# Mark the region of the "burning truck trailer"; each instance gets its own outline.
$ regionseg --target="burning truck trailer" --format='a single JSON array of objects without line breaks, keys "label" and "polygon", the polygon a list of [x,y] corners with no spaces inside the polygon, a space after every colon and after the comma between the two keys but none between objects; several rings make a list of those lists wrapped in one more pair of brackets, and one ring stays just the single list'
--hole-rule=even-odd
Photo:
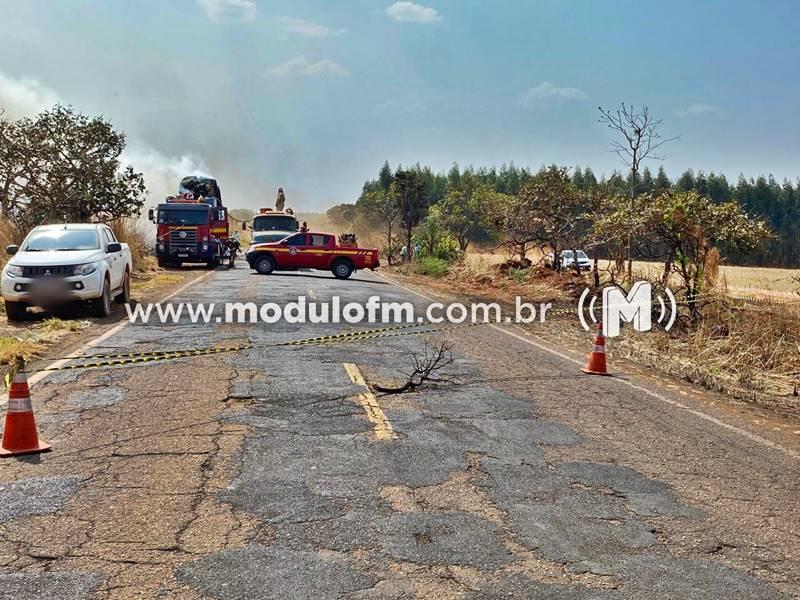
[{"label": "burning truck trailer", "polygon": [[231,267],[236,253],[236,241],[230,238],[228,212],[222,203],[221,194],[216,180],[204,177],[190,176],[181,180],[178,195],[168,197],[154,209],[150,209],[148,215],[150,220],[157,225],[155,251],[159,267],[180,266],[185,263],[205,263],[208,268],[216,268],[226,256]]}]

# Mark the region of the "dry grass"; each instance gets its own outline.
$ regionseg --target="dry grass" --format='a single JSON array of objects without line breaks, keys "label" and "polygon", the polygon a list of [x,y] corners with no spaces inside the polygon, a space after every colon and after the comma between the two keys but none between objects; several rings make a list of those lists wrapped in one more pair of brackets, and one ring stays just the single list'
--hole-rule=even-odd
[{"label": "dry grass", "polygon": [[[464,264],[469,267],[476,270],[485,270],[493,266],[506,262],[509,257],[508,253],[503,249],[498,249],[493,251],[476,248],[469,248],[464,259]],[[538,247],[530,250],[526,253],[526,257],[535,265],[543,260],[544,254]]]},{"label": "dry grass", "polygon": [[12,364],[16,356],[20,356],[27,360],[34,356],[38,355],[45,346],[45,344],[29,339],[22,339],[6,336],[0,337],[0,365],[7,365]]},{"label": "dry grass", "polygon": [[148,241],[142,225],[138,220],[130,218],[122,218],[109,223],[117,238],[122,242],[127,243],[131,251],[133,267],[135,271],[141,272],[152,270],[155,266],[154,260],[148,254],[150,251],[150,245]]},{"label": "dry grass", "polygon": [[164,271],[150,271],[146,274],[137,276],[132,280],[132,291],[138,298],[141,294],[145,294],[163,286],[170,286],[180,283],[185,280],[185,276],[181,274]]},{"label": "dry grass", "polygon": [[[800,295],[800,269],[788,269],[718,265],[715,280],[717,290],[727,290],[733,297],[760,296],[781,299],[798,299]],[[464,262],[465,268],[476,274],[488,272],[492,266],[505,262],[508,257],[502,249],[492,252],[480,250],[467,252]],[[658,280],[663,272],[663,264],[655,262],[634,261],[634,274],[637,279]],[[535,264],[543,257],[539,248],[528,252],[527,257]],[[599,260],[600,271],[609,270],[610,260]]]},{"label": "dry grass", "polygon": [[[717,293],[703,309],[703,319],[696,323],[679,322],[669,333],[656,330],[644,335],[627,327],[609,345],[611,358],[620,357],[675,375],[743,400],[796,415],[800,414],[800,397],[793,395],[800,384],[800,298],[791,291],[793,271],[742,267],[717,267],[713,264],[707,283],[716,287]],[[513,305],[515,295],[531,302],[552,302],[565,308],[565,314],[551,316],[545,330],[537,329],[537,333],[569,347],[583,347],[587,334],[577,326],[574,312],[578,294],[591,283],[589,275],[579,277],[569,273],[556,274],[539,266],[528,269],[504,269],[499,266],[507,258],[501,254],[472,253],[461,265],[452,266],[446,276],[438,280],[426,279],[426,285],[447,293],[455,293],[474,300],[491,301]],[[758,286],[756,298],[744,301],[736,298],[737,294],[725,289],[725,273],[741,285],[748,283]],[[657,278],[660,265],[637,263],[639,277]],[[774,295],[782,287],[786,299],[776,300]]]},{"label": "dry grass", "polygon": [[61,340],[69,333],[79,331],[90,325],[88,321],[68,320],[53,317],[31,326],[23,328],[6,328],[7,335],[0,336],[0,364],[11,364],[15,356],[21,356],[27,360],[38,355],[45,349]]},{"label": "dry grass", "polygon": [[12,244],[19,244],[24,237],[23,233],[19,231],[16,227],[6,220],[0,220],[0,269],[4,266],[8,259],[8,257],[5,252],[5,246]]},{"label": "dry grass", "polygon": [[782,306],[778,309],[768,306],[746,305],[722,297],[716,302],[704,308],[702,320],[695,325],[670,332],[653,332],[644,336],[630,330],[626,334],[614,340],[615,353],[627,358],[687,379],[711,389],[728,393],[736,398],[776,408],[789,409],[796,414],[800,406],[800,398],[793,395],[800,382],[800,303]]},{"label": "dry grass", "polygon": [[[720,265],[716,279],[717,289],[726,290],[734,296],[750,295],[779,298],[796,299],[800,296],[800,284],[795,278],[800,277],[800,270],[758,267],[747,267]],[[634,261],[634,275],[638,278],[652,280],[658,279],[663,271],[663,264],[654,262]],[[600,269],[606,271],[609,267],[609,260],[600,260]]]}]

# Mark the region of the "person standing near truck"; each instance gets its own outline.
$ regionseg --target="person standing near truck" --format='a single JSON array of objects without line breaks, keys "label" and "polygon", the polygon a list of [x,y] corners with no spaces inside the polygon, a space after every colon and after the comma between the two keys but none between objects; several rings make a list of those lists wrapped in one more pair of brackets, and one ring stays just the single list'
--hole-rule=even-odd
[{"label": "person standing near truck", "polygon": [[278,187],[278,193],[276,201],[276,210],[280,212],[284,210],[286,200],[284,192],[282,187]]}]

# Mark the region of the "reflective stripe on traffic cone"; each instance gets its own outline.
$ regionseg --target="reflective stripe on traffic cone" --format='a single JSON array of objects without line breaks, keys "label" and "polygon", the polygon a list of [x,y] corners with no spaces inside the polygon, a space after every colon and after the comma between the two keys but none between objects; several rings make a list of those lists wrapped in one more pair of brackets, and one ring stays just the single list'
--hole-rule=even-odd
[{"label": "reflective stripe on traffic cone", "polygon": [[609,375],[606,368],[605,339],[602,332],[602,324],[598,324],[598,331],[593,341],[592,350],[588,357],[588,362],[586,367],[582,369],[583,373],[598,375]]},{"label": "reflective stripe on traffic cone", "polygon": [[17,371],[13,376],[9,391],[8,404],[0,452],[0,457],[39,453],[49,451],[52,446],[39,440],[37,432],[26,374],[22,370],[24,364],[20,359],[17,363]]}]

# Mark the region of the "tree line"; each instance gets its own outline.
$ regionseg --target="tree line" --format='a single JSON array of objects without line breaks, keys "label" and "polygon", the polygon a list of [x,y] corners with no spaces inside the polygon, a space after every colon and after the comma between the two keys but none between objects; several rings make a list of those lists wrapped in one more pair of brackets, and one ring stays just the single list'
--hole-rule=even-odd
[{"label": "tree line", "polygon": [[[661,261],[663,265],[662,285],[667,286],[676,275],[690,313],[695,313],[703,291],[706,267],[719,262],[719,255],[765,261],[772,244],[774,256],[792,260],[785,245],[798,243],[796,237],[779,238],[770,227],[769,211],[764,219],[747,214],[746,206],[776,210],[772,203],[756,204],[757,193],[748,196],[748,206],[736,194],[761,188],[760,180],[743,182],[726,195],[724,176],[687,173],[672,183],[661,168],[654,178],[646,168],[641,171],[641,181],[627,179],[616,173],[598,180],[589,168],[572,170],[554,164],[535,172],[513,166],[480,169],[452,167],[448,173],[437,173],[419,165],[394,169],[385,161],[376,178],[367,181],[357,202],[333,206],[328,212],[329,219],[342,228],[382,233],[385,256],[391,261],[410,258],[416,248],[423,257],[452,261],[462,256],[473,242],[505,246],[518,265],[529,266],[528,252],[534,248],[552,252],[556,270],[560,270],[560,252],[585,250],[594,258],[595,284],[599,285],[599,257],[611,258],[610,279],[623,285],[632,281],[631,256]],[[791,189],[791,202],[799,200],[792,185],[780,186],[779,200]]]},{"label": "tree line", "polygon": [[[487,212],[492,202],[503,196],[516,196],[533,181],[541,178],[553,167],[543,167],[536,172],[510,164],[499,167],[461,168],[456,164],[447,172],[434,172],[428,167],[418,165],[392,170],[387,161],[381,168],[376,178],[367,180],[357,201],[333,206],[327,213],[332,222],[342,228],[364,232],[383,230],[384,250],[395,259],[398,252],[400,230],[408,239],[409,229],[430,242],[432,229],[438,224],[451,233],[460,252],[464,252],[471,243],[485,244],[500,243],[504,230],[486,221]],[[616,171],[598,178],[590,167],[565,170],[570,189],[584,196],[629,197],[631,188],[637,197],[648,199],[667,193],[676,194],[695,193],[715,206],[732,202],[752,219],[766,224],[770,233],[762,243],[744,249],[731,246],[719,247],[723,258],[733,264],[800,268],[800,180],[794,183],[787,180],[779,183],[771,175],[752,178],[739,177],[734,185],[724,175],[688,169],[675,179],[671,179],[662,166],[653,174],[647,166],[633,179]],[[420,197],[410,202],[416,208],[402,220],[403,208],[397,200],[397,194],[408,187],[409,173],[418,181]],[[653,259],[653,249],[642,243],[635,248],[635,258]],[[601,244],[598,251],[600,257],[607,258],[614,253]],[[397,173],[401,173],[401,184],[396,183]]]},{"label": "tree line", "polygon": [[105,221],[139,215],[146,198],[144,178],[129,165],[122,165],[121,157],[126,145],[126,135],[114,129],[111,123],[101,117],[88,117],[69,107],[58,105],[32,118],[6,120],[0,108],[0,217],[24,230],[43,223]]},{"label": "tree line", "polygon": [[[645,162],[664,158],[659,153],[663,146],[679,138],[662,136],[662,121],[652,116],[647,106],[639,108],[623,103],[616,109],[599,108],[599,122],[615,133],[610,148],[627,168],[625,175],[616,171],[598,180],[591,168],[544,167],[535,173],[515,165],[461,169],[455,163],[448,173],[437,173],[421,165],[393,170],[386,161],[375,179],[366,180],[357,202],[331,207],[327,216],[337,225],[363,231],[384,230],[386,255],[391,263],[400,247],[409,258],[413,234],[430,255],[462,256],[470,243],[494,240],[504,244],[524,262],[528,244],[549,245],[558,269],[558,252],[567,240],[573,246],[591,247],[595,256],[612,257],[630,282],[634,257],[665,259],[665,273],[686,258],[686,249],[664,239],[663,221],[679,221],[699,244],[710,247],[735,263],[789,267],[800,266],[800,181],[777,183],[771,175],[748,179],[741,175],[735,186],[729,183],[724,175],[688,170],[673,182],[661,166],[654,177]],[[727,215],[739,230],[711,225],[719,215]],[[397,239],[396,230],[401,229],[404,240]]]}]

